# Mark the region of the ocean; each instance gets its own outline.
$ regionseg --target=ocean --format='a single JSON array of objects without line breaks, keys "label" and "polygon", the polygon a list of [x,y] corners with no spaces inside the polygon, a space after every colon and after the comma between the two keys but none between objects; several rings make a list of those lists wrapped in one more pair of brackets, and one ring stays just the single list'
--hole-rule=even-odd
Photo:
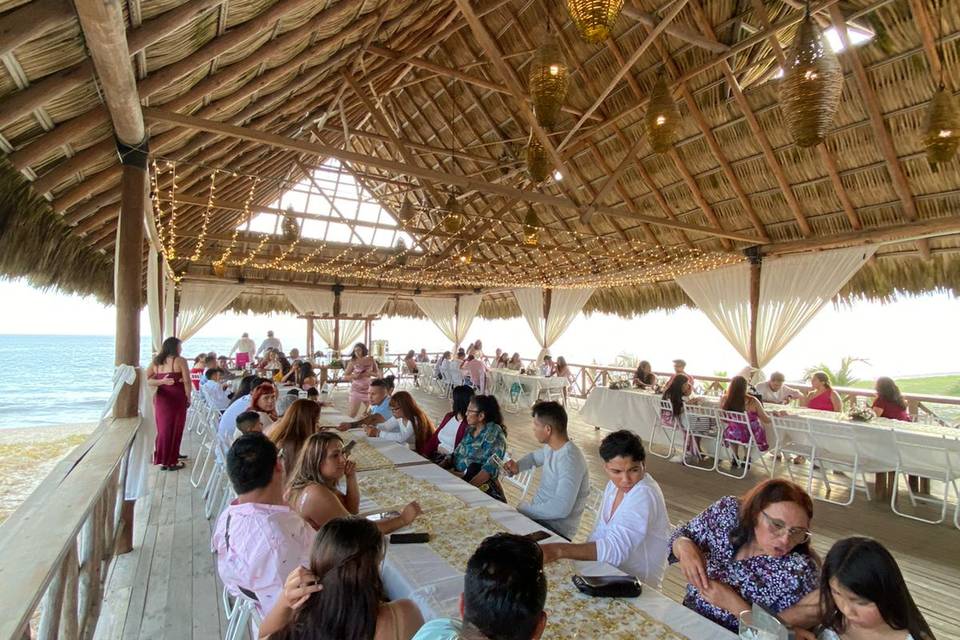
[{"label": "ocean", "polygon": [[[5,362],[7,379],[18,383],[0,395],[0,429],[97,422],[109,397],[114,366],[114,336],[0,335],[0,362]],[[209,351],[228,352],[236,338],[192,338],[183,352],[190,363],[196,354]],[[141,339],[140,362],[145,369],[153,352],[148,336]]]}]

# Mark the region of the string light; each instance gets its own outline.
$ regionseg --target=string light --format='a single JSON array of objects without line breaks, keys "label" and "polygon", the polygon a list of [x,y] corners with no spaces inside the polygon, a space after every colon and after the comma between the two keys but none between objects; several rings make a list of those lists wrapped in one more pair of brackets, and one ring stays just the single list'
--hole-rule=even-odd
[{"label": "string light", "polygon": [[199,260],[206,238],[210,216],[212,211],[215,194],[215,181],[218,170],[215,169],[210,175],[210,179],[208,197],[206,207],[203,214],[201,228],[193,254],[190,258],[191,263]]},{"label": "string light", "polygon": [[247,224],[251,218],[251,213],[250,209],[255,190],[262,178],[258,176],[253,178],[245,200],[243,206],[243,214],[241,223],[236,226],[233,232],[228,246],[218,260],[213,263],[214,269],[223,269],[233,250],[236,245],[241,226]]}]

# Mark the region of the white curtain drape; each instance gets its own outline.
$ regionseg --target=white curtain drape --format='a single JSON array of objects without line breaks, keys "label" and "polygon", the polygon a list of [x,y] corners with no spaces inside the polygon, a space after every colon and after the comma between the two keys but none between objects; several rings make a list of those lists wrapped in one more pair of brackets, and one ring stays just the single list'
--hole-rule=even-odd
[{"label": "white curtain drape", "polygon": [[163,324],[164,332],[167,337],[176,335],[174,326],[176,321],[175,314],[176,286],[174,282],[171,278],[164,276],[163,294],[164,320]]},{"label": "white curtain drape", "polygon": [[757,349],[759,366],[763,367],[788,344],[837,293],[877,250],[876,245],[847,248],[779,257],[764,258],[761,272],[760,302],[757,325]]},{"label": "white curtain drape", "polygon": [[[355,315],[370,316],[379,314],[389,298],[385,294],[368,294],[342,293],[340,299],[340,315]],[[341,350],[346,350],[363,334],[364,326],[364,320],[340,320],[340,342]],[[332,349],[334,344],[334,320],[321,320],[314,323],[315,331],[324,342]]]},{"label": "white curtain drape", "polygon": [[434,324],[449,341],[456,347],[462,343],[478,312],[482,299],[482,295],[462,295],[459,301],[459,313],[457,313],[457,302],[455,298],[414,297],[414,301],[418,307]]},{"label": "white curtain drape", "polygon": [[[759,367],[764,367],[803,329],[823,306],[836,294],[876,251],[876,246],[862,246],[779,257],[764,258],[761,269],[760,294],[757,315],[757,357]],[[750,320],[750,265],[745,263],[710,271],[682,276],[675,280],[745,360],[749,360]]]},{"label": "white curtain drape", "polygon": [[147,276],[147,303],[153,351],[159,352],[164,338],[162,327],[162,310],[158,263],[158,253],[151,243],[149,250]]},{"label": "white curtain drape", "polygon": [[744,263],[699,273],[693,273],[676,278],[677,283],[745,360],[749,361],[750,321],[750,264]]},{"label": "white curtain drape", "polygon": [[[312,314],[332,314],[335,298],[334,292],[330,290],[316,290],[288,289],[283,292],[300,315]],[[314,332],[328,347],[332,347],[334,334],[332,321],[319,320],[314,322]]]},{"label": "white curtain drape", "polygon": [[593,288],[577,289],[556,289],[551,291],[551,296],[549,313],[544,313],[543,288],[522,288],[514,290],[514,295],[525,319],[541,349],[536,360],[540,363],[551,347],[567,329],[595,291]]},{"label": "white curtain drape", "polygon": [[182,288],[179,311],[179,324],[176,336],[186,342],[211,320],[225,310],[243,290],[243,286],[231,283],[220,283],[194,282],[185,282]]}]

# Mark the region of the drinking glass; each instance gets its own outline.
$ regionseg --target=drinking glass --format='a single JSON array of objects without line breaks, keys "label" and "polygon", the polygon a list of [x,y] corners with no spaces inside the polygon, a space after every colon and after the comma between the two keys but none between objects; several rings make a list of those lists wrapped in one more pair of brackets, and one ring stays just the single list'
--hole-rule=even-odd
[{"label": "drinking glass", "polygon": [[739,616],[738,637],[747,640],[778,640],[777,634],[765,629],[760,628],[754,625],[754,617],[752,611],[744,611]]}]

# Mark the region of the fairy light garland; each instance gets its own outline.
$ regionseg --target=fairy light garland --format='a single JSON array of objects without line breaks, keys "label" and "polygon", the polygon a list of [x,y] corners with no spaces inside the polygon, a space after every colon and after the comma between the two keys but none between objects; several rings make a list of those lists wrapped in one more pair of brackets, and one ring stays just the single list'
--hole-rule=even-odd
[{"label": "fairy light garland", "polygon": [[176,164],[168,161],[167,166],[171,172],[171,179],[169,192],[170,208],[170,220],[168,226],[167,260],[172,261],[176,259],[176,218],[177,214],[176,203],[176,189],[177,169]]},{"label": "fairy light garland", "polygon": [[222,269],[227,261],[230,257],[236,245],[241,226],[249,222],[251,218],[251,213],[250,209],[256,188],[261,179],[258,175],[250,180],[251,184],[243,205],[243,209],[242,222],[235,227],[228,245],[218,260],[213,263],[214,269]]},{"label": "fairy light garland", "polygon": [[159,195],[159,185],[158,176],[159,170],[155,157],[152,161],[152,171],[150,172],[151,188],[150,192],[153,209],[155,213],[154,220],[157,231],[159,244],[164,250],[164,255],[166,255],[165,242],[165,234],[162,219],[163,211],[160,202]]},{"label": "fairy light garland", "polygon": [[201,228],[194,250],[193,254],[190,258],[191,263],[199,260],[202,249],[206,241],[208,226],[212,211],[216,188],[216,176],[219,170],[215,169],[210,175],[210,179],[207,203],[202,218]]}]

